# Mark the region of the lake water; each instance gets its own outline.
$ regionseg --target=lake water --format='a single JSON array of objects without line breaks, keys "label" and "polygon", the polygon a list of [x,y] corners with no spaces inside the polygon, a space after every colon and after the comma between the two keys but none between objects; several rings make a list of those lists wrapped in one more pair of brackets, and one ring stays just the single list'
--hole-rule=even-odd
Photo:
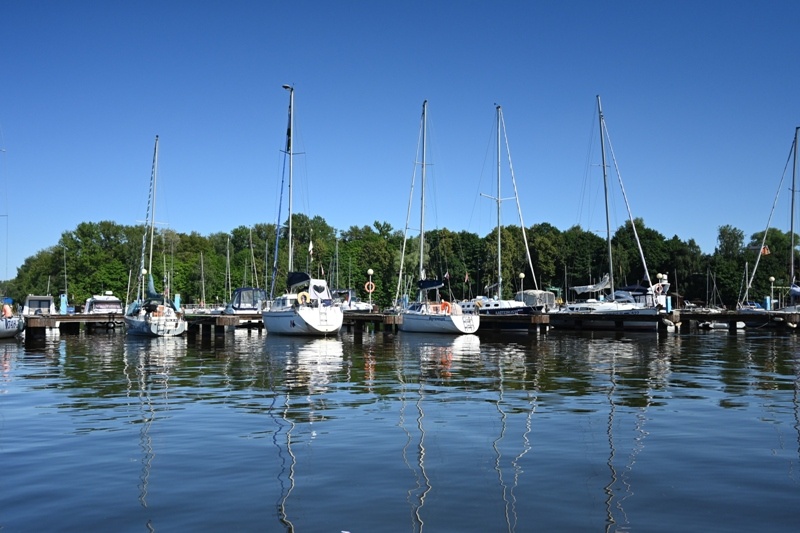
[{"label": "lake water", "polygon": [[136,340],[117,333],[49,336],[36,346],[11,341],[1,344],[0,403],[0,529],[4,531],[267,531],[330,532],[725,531],[795,532],[800,525],[800,360],[796,335],[711,332],[688,336],[551,333],[541,337],[428,336],[415,334],[344,336],[336,340],[282,338],[242,330],[227,333],[224,343],[168,339]]}]

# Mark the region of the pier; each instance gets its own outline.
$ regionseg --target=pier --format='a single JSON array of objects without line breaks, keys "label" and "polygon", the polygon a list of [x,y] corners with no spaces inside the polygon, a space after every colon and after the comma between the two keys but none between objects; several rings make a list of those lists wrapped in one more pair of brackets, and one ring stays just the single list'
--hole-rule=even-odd
[{"label": "pier", "polygon": [[[739,324],[744,322],[746,331],[762,329],[795,331],[800,320],[800,313],[789,313],[777,311],[734,311],[720,312],[675,310],[668,313],[657,313],[646,315],[599,313],[552,313],[512,315],[481,315],[481,325],[477,334],[494,334],[508,332],[532,334],[543,334],[552,329],[565,330],[654,331],[661,333],[672,331],[688,334],[700,329],[702,325],[715,324],[714,329],[725,329],[732,334],[740,331]],[[44,338],[48,329],[57,329],[65,333],[78,334],[82,328],[95,331],[104,331],[122,328],[122,315],[113,314],[96,314],[38,315],[25,317],[26,339],[34,340]],[[263,329],[262,317],[258,313],[230,315],[222,314],[185,314],[188,324],[187,335],[191,338],[199,336],[204,340],[223,337],[228,328]],[[344,316],[343,331],[357,335],[367,332],[395,334],[402,323],[402,314],[347,312]]]}]

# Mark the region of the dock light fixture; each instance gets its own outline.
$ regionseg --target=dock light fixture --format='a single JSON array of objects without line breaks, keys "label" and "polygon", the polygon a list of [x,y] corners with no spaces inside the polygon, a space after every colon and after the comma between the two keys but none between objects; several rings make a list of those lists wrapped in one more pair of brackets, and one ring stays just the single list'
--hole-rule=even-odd
[{"label": "dock light fixture", "polygon": [[774,287],[775,277],[771,276],[768,278],[770,282],[770,311],[773,309],[774,305],[773,303],[774,299]]},{"label": "dock light fixture", "polygon": [[[367,273],[369,277],[369,281],[368,283],[370,287],[374,287],[374,285],[372,282],[372,277],[374,273],[373,269],[369,268],[367,272]],[[372,290],[370,290],[369,292],[368,290],[369,296],[369,302],[371,308],[372,306]]]}]

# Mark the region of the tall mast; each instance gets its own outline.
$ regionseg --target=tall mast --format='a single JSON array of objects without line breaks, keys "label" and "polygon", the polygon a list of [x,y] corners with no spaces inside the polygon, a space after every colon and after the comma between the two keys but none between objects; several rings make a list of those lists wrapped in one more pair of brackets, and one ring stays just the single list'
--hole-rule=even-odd
[{"label": "tall mast", "polygon": [[793,161],[793,174],[791,192],[790,237],[791,242],[790,257],[790,289],[795,281],[795,227],[794,223],[795,211],[796,180],[798,159],[798,139],[800,136],[800,127],[796,127],[793,151],[794,160]]},{"label": "tall mast", "polygon": [[293,201],[292,197],[293,173],[293,150],[292,143],[293,121],[293,87],[289,85],[283,85],[283,88],[289,91],[290,95],[289,112],[286,146],[286,152],[289,157],[289,173],[288,196],[288,257],[289,255],[288,271],[291,272],[294,270],[293,263],[293,249],[292,226],[292,211]]},{"label": "tall mast", "polygon": [[613,263],[612,254],[611,236],[610,225],[609,202],[608,194],[607,171],[605,147],[605,130],[604,119],[601,104],[600,96],[596,95],[599,119],[600,135],[601,155],[605,201],[607,239],[607,247],[609,267],[609,273],[611,293],[612,298],[615,292]]},{"label": "tall mast", "polygon": [[203,253],[201,250],[200,254],[201,270],[201,301],[204,308],[205,306],[206,297],[205,294],[205,287],[204,268]]},{"label": "tall mast", "polygon": [[230,236],[228,236],[226,248],[226,276],[225,280],[227,292],[227,302],[231,303],[232,299],[232,289],[230,259]]},{"label": "tall mast", "polygon": [[[421,187],[420,232],[420,245],[419,268],[419,280],[421,281],[425,278],[424,267],[424,246],[425,240],[424,231],[425,209],[426,163],[426,146],[427,124],[426,112],[427,106],[427,100],[423,101],[422,122],[422,151],[421,174]],[[419,302],[423,299],[424,290],[420,287],[419,292]]]},{"label": "tall mast", "polygon": [[496,126],[497,130],[496,147],[496,163],[497,167],[496,172],[497,179],[496,188],[497,186],[496,198],[486,194],[480,194],[496,202],[497,220],[497,226],[496,230],[497,236],[497,279],[495,296],[498,300],[502,298],[502,265],[501,252],[502,248],[501,237],[501,204],[502,200],[501,193],[501,151],[502,139],[501,135],[502,125],[502,113],[501,106],[496,104]]},{"label": "tall mast", "polygon": [[154,225],[157,185],[157,175],[158,153],[158,137],[156,135],[152,171],[152,177],[151,181],[152,185],[152,208],[150,212],[151,217],[149,222],[150,224],[150,244],[149,249],[148,272],[152,275],[152,259],[153,251],[154,229]]},{"label": "tall mast", "polygon": [[496,105],[497,117],[497,266],[498,272],[496,297],[499,301],[502,297],[502,288],[501,233],[501,155],[501,106]]}]

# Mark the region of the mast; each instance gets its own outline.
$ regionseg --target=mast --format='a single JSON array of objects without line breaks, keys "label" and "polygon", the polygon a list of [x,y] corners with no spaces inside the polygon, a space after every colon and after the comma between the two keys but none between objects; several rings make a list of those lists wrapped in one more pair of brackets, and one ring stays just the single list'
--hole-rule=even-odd
[{"label": "mast", "polygon": [[[144,277],[151,267],[149,263],[148,270],[145,270],[145,255],[147,247],[148,231],[147,224],[154,225],[151,221],[151,213],[154,209],[155,197],[155,185],[157,169],[158,137],[156,134],[153,160],[151,172],[150,187],[148,197],[148,201],[145,219],[145,229],[143,233],[140,257],[140,266],[138,276],[137,299],[144,299],[145,289]],[[151,231],[151,245],[150,264],[152,261],[152,228]]]},{"label": "mast", "polygon": [[[287,274],[293,270],[292,216],[292,178],[293,174],[292,141],[293,117],[293,87],[289,85],[283,85],[282,87],[290,92],[289,113],[287,131],[286,146],[284,152],[285,156],[288,156],[289,164],[289,205],[288,228],[289,241],[288,248],[288,270]],[[284,181],[286,172],[285,159],[284,160],[284,169],[282,174],[277,216],[275,228],[275,239],[272,270],[272,277],[269,294],[269,299],[272,300],[274,296],[275,285],[277,277],[279,253],[279,245],[281,234],[281,221],[280,219],[282,207]]]},{"label": "mast", "polygon": [[205,295],[205,287],[204,268],[203,253],[201,250],[200,254],[201,270],[201,299],[203,307],[205,307],[206,296]]},{"label": "mast", "polygon": [[[422,151],[421,174],[421,187],[420,232],[420,245],[419,268],[419,280],[422,281],[425,279],[424,259],[424,245],[425,241],[424,230],[425,208],[426,164],[426,147],[427,125],[426,111],[427,109],[427,100],[423,101],[422,122]],[[424,291],[420,286],[418,298],[419,302],[423,300]]]},{"label": "mast", "polygon": [[[501,106],[496,104],[497,134],[497,196],[493,197],[482,193],[481,195],[496,201],[497,207],[497,268],[498,272],[495,298],[502,299],[502,248],[501,237],[502,233],[501,202],[505,200],[515,200],[520,223],[528,265],[532,274],[534,285],[538,290],[538,285],[534,271],[524,222],[512,163],[510,149]],[[505,144],[512,186],[514,190],[514,197],[501,198],[501,186],[502,150],[503,144]]]},{"label": "mast", "polygon": [[603,178],[605,201],[607,240],[607,248],[609,267],[609,274],[611,293],[612,299],[615,292],[613,263],[612,254],[609,206],[606,157],[604,136],[605,134],[604,119],[601,104],[600,96],[596,95],[598,111],[600,132],[600,137]]},{"label": "mast", "polygon": [[[796,181],[798,157],[797,153],[798,147],[798,137],[800,137],[800,127],[796,127],[793,151],[793,172],[791,192],[790,236],[791,243],[790,254],[790,294],[791,292],[791,287],[795,281],[795,233],[794,226],[796,185]],[[793,304],[794,297],[791,298]]]},{"label": "mast", "polygon": [[289,172],[288,195],[288,261],[288,272],[294,271],[293,262],[293,249],[292,226],[292,215],[293,201],[292,197],[293,175],[293,151],[292,142],[293,120],[293,86],[287,85],[283,85],[284,89],[288,90],[290,94],[289,113],[286,146],[286,152],[289,157]]},{"label": "mast", "polygon": [[230,236],[228,236],[226,248],[226,272],[225,281],[227,292],[227,302],[230,303],[232,299],[232,289],[230,259]]},{"label": "mast", "polygon": [[152,195],[152,208],[150,212],[151,217],[149,222],[150,224],[150,241],[149,252],[148,271],[152,276],[152,261],[154,236],[156,195],[157,189],[158,139],[156,135],[152,171],[151,189]]},{"label": "mast", "polygon": [[496,187],[497,187],[496,197],[484,194],[480,194],[496,202],[497,229],[496,227],[497,239],[497,271],[498,271],[495,297],[499,300],[502,298],[502,263],[501,252],[502,248],[501,243],[501,204],[502,200],[501,193],[501,148],[502,142],[501,138],[502,120],[502,111],[500,105],[496,104],[496,126],[497,130],[496,135],[496,163],[497,167],[496,171],[497,181]]},{"label": "mast", "polygon": [[501,106],[496,105],[497,117],[497,263],[498,273],[496,297],[499,301],[502,297],[502,271],[501,248],[501,159]]},{"label": "mast", "polygon": [[[608,141],[611,157],[614,165],[621,194],[625,204],[634,239],[637,245],[644,272],[644,278],[652,291],[653,286],[647,266],[646,260],[636,227],[635,221],[628,201],[615,155],[609,136]],[[608,134],[600,106],[600,100],[598,94],[598,109],[600,114],[601,132],[601,146],[603,146],[603,164],[604,178],[606,175],[604,139],[602,133]],[[606,194],[607,226],[607,233],[609,252],[609,261],[611,261],[611,239],[607,198]],[[610,277],[613,292],[613,270]]]}]

